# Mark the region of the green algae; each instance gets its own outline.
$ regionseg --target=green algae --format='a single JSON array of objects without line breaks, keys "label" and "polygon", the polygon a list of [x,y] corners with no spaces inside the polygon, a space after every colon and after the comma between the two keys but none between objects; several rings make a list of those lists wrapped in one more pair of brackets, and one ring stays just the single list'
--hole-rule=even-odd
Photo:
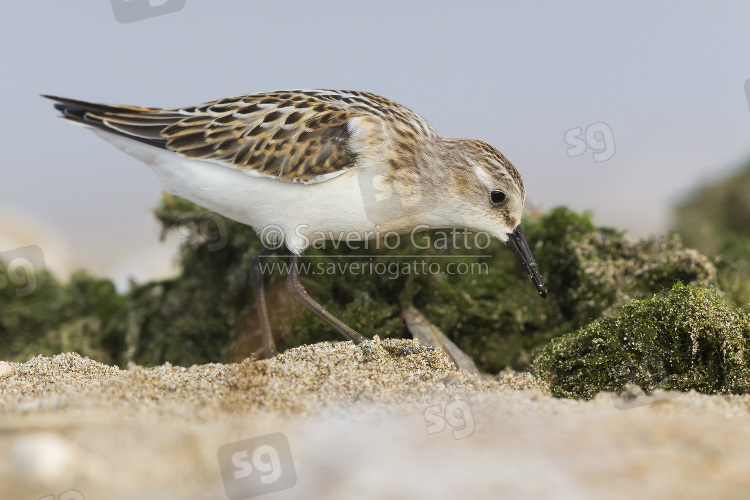
[{"label": "green algae", "polygon": [[534,362],[533,373],[549,383],[552,393],[559,397],[590,398],[600,391],[622,391],[627,383],[635,383],[649,393],[655,389],[686,391],[692,389],[704,393],[743,393],[750,390],[750,318],[744,311],[732,307],[713,288],[677,284],[669,291],[649,299],[628,301],[615,315],[594,321],[579,330],[552,340]]},{"label": "green algae", "polygon": [[111,363],[116,359],[118,333],[113,321],[127,303],[127,298],[117,294],[111,281],[94,277],[84,272],[75,272],[67,285],[60,284],[47,270],[38,270],[35,276],[36,288],[32,295],[19,297],[9,288],[0,289],[0,356],[9,360],[27,360],[39,354],[48,355],[74,351],[100,361]]},{"label": "green algae", "polygon": [[588,214],[579,215],[563,207],[553,210],[536,225],[534,233],[538,248],[538,259],[551,271],[548,280],[550,290],[556,290],[551,296],[563,318],[578,326],[603,315],[607,315],[628,300],[648,297],[659,291],[668,289],[678,281],[691,284],[716,285],[716,269],[710,259],[691,249],[686,249],[677,235],[669,233],[657,238],[650,238],[636,242],[628,240],[625,233],[609,228],[595,228]]},{"label": "green algae", "polygon": [[[550,293],[542,300],[512,253],[496,240],[484,249],[453,244],[442,229],[418,234],[415,241],[403,236],[398,245],[373,240],[366,248],[348,249],[346,245],[329,242],[322,248],[310,248],[302,261],[314,267],[300,278],[313,298],[365,336],[410,337],[401,319],[402,310],[412,304],[472,358],[481,370],[494,373],[506,367],[525,370],[551,339],[577,330],[595,320],[613,314],[629,300],[648,298],[678,282],[717,286],[717,271],[712,261],[696,251],[685,248],[674,234],[632,243],[624,233],[608,228],[596,228],[589,214],[579,214],[560,206],[544,214],[524,220],[523,226]],[[108,280],[84,279],[89,285],[107,288],[105,292],[50,281],[36,293],[37,304],[18,302],[15,314],[8,311],[5,302],[0,302],[0,326],[6,334],[0,349],[1,358],[22,361],[35,354],[74,349],[95,359],[125,366],[131,362],[150,366],[168,361],[180,365],[241,360],[258,352],[261,342],[248,265],[262,246],[251,228],[208,212],[184,200],[166,196],[153,212],[166,232],[177,231],[184,241],[179,256],[180,274],[175,278],[136,285],[127,294],[117,295]],[[285,294],[285,274],[277,269],[265,279],[273,331],[280,350],[314,342],[342,340],[336,331]],[[424,272],[424,267],[387,272],[411,262],[428,265],[438,272]],[[287,262],[282,251],[266,260],[267,264]],[[93,300],[89,306],[62,310],[65,302],[82,303]],[[447,272],[446,264],[463,265],[467,273]],[[19,318],[28,316],[40,318],[22,325]],[[474,242],[474,234],[468,233],[458,240]],[[338,265],[334,272],[318,272]],[[351,270],[352,263],[360,266],[356,273]]]}]

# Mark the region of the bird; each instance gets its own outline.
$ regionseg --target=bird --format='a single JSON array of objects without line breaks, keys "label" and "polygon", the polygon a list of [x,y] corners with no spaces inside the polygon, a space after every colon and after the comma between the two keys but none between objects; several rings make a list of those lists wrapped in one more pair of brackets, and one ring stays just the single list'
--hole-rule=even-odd
[{"label": "bird", "polygon": [[264,247],[250,265],[250,279],[255,296],[266,358],[277,354],[265,300],[261,259],[284,244],[291,254],[286,290],[355,345],[366,339],[326,310],[306,292],[299,279],[298,259],[317,235],[354,235],[351,240],[365,240],[384,233],[404,234],[430,228],[458,228],[485,233],[505,243],[518,259],[543,299],[548,293],[521,225],[526,193],[520,173],[502,153],[482,140],[441,136],[423,117],[390,99],[364,91],[318,89],[263,92],[222,99],[182,108],[160,108],[103,104],[49,95],[62,118],[91,130],[126,153],[148,164],[169,191],[223,216],[253,227],[263,240]]}]

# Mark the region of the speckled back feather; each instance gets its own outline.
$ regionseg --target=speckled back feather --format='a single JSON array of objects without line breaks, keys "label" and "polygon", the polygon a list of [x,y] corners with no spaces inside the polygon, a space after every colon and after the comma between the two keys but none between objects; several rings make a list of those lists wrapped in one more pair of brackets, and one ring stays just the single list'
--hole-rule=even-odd
[{"label": "speckled back feather", "polygon": [[[327,180],[357,165],[360,156],[378,154],[395,169],[414,166],[419,148],[417,142],[437,137],[437,133],[424,119],[410,110],[386,98],[368,92],[324,90],[295,90],[263,93],[223,99],[185,108],[164,109],[128,106],[111,106],[51,96],[47,96],[59,102],[56,106],[67,119],[109,131],[158,147],[174,151],[187,158],[217,161],[239,169],[289,182],[313,183]],[[361,129],[367,129],[367,134],[356,135]]]}]

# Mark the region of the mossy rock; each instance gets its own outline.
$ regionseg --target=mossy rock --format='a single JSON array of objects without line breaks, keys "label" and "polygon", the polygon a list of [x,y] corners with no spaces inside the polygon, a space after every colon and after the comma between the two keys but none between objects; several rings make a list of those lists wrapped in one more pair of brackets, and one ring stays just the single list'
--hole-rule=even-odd
[{"label": "mossy rock", "polygon": [[97,278],[85,272],[76,272],[67,284],[60,284],[46,269],[35,272],[36,288],[32,294],[26,297],[15,296],[11,290],[0,288],[0,358],[8,360],[25,361],[39,354],[50,355],[73,351],[106,363],[114,363],[118,357],[111,355],[119,350],[119,332],[115,327],[114,320],[125,308],[128,298],[118,294],[110,280]]},{"label": "mossy rock", "polygon": [[591,221],[590,214],[578,214],[564,207],[557,207],[547,214],[529,231],[537,248],[538,260],[546,271],[550,298],[556,304],[563,321],[569,321],[573,328],[577,328],[599,317],[612,314],[619,306],[634,298],[647,298],[658,292],[670,289],[677,282],[716,286],[717,272],[712,261],[695,250],[684,248],[680,237],[673,233],[634,242],[629,240],[624,232],[608,228],[596,228]]},{"label": "mossy rock", "polygon": [[[524,228],[549,290],[548,299],[542,300],[512,253],[498,240],[479,250],[423,243],[441,241],[450,230],[419,233],[417,245],[405,238],[393,249],[371,240],[368,249],[347,249],[343,243],[308,249],[302,261],[311,265],[336,266],[349,263],[368,264],[371,269],[419,260],[429,264],[477,266],[480,271],[463,274],[412,272],[387,273],[367,272],[309,273],[301,278],[311,296],[327,309],[367,337],[396,338],[411,337],[400,318],[404,308],[412,304],[473,359],[481,370],[494,373],[506,367],[525,369],[550,340],[614,312],[629,299],[650,297],[680,280],[690,284],[715,285],[716,271],[711,261],[695,251],[683,248],[679,238],[673,235],[631,243],[623,232],[594,226],[589,214],[579,214],[560,206],[538,216],[524,219]],[[82,275],[65,285],[44,274],[31,301],[16,300],[0,289],[0,359],[23,361],[38,353],[51,354],[72,350],[106,363],[155,365],[169,362],[180,365],[241,360],[258,352],[261,345],[257,315],[247,267],[262,245],[251,228],[209,212],[185,200],[167,195],[154,211],[165,232],[177,231],[182,238],[178,277],[141,284],[119,296],[109,281]],[[270,314],[279,350],[322,341],[341,341],[341,336],[327,324],[285,294],[285,273],[276,272],[265,279]],[[268,263],[287,263],[283,250]]]},{"label": "mossy rock", "polygon": [[548,382],[555,396],[573,398],[590,398],[602,391],[622,391],[627,383],[638,384],[648,393],[655,389],[687,391],[693,389],[706,394],[725,393],[747,393],[750,388],[750,319],[744,311],[733,308],[713,288],[678,284],[669,291],[646,300],[633,300],[622,306],[617,314],[597,320],[577,331],[552,340],[534,362],[533,369],[535,375]]}]

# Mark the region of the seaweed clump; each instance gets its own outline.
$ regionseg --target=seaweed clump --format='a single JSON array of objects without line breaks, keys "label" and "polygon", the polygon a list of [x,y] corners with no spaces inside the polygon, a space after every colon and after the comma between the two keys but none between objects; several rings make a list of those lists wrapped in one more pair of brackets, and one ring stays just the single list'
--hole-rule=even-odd
[{"label": "seaweed clump", "polygon": [[678,283],[667,292],[649,299],[627,302],[615,315],[597,320],[577,331],[552,340],[534,362],[533,373],[548,382],[554,396],[571,398],[590,398],[600,391],[622,391],[627,383],[634,383],[648,393],[655,389],[687,391],[691,389],[708,394],[744,393],[750,391],[750,319],[744,311],[732,307],[712,288]]},{"label": "seaweed clump", "polygon": [[[687,284],[716,285],[716,270],[711,261],[696,251],[683,248],[679,238],[673,235],[636,242],[629,241],[623,232],[594,226],[590,216],[561,207],[523,221],[525,230],[549,290],[547,301],[541,299],[511,252],[504,245],[485,236],[446,229],[350,244],[333,241],[311,246],[301,261],[310,267],[302,279],[311,296],[353,328],[369,337],[410,338],[401,318],[404,308],[413,305],[475,361],[480,370],[494,373],[506,367],[525,370],[550,339],[578,329],[596,319],[615,313],[627,300],[647,298],[681,280]],[[0,358],[23,361],[37,353],[52,354],[72,349],[106,363],[155,365],[167,362],[181,365],[237,361],[257,353],[261,343],[248,266],[262,246],[251,228],[211,213],[178,197],[165,197],[154,211],[165,232],[178,231],[184,242],[179,254],[180,274],[174,278],[135,285],[127,294],[118,295],[108,281],[89,277],[64,286],[52,280],[33,294],[34,301],[19,302],[14,313],[0,297],[0,329],[5,339],[0,345]],[[267,258],[266,291],[274,332],[279,350],[322,341],[341,341],[339,333],[284,294],[286,256],[280,250],[279,257]],[[23,323],[18,318],[44,318]],[[70,302],[89,306],[64,307]],[[105,292],[88,291],[94,285]]]},{"label": "seaweed clump", "polygon": [[651,297],[655,293],[669,289],[677,282],[717,286],[717,272],[712,260],[692,249],[684,248],[680,237],[673,233],[634,242],[628,239],[626,233],[610,228],[596,228],[588,214],[578,214],[564,207],[558,207],[542,218],[532,231],[537,247],[538,259],[544,264],[551,298],[560,314],[562,322],[575,329],[597,318],[610,315],[628,300]]},{"label": "seaweed clump", "polygon": [[[118,294],[111,280],[98,278],[82,271],[75,273],[67,284],[62,284],[44,269],[27,269],[28,274],[23,276],[25,282],[33,284],[33,292],[28,295],[11,286],[0,287],[0,358],[11,360],[27,360],[39,354],[48,355],[74,351],[105,363],[114,363],[117,359],[117,338],[119,334],[115,319],[126,307],[128,297]],[[0,283],[7,284],[13,280],[7,267],[1,266],[0,271]]]}]

